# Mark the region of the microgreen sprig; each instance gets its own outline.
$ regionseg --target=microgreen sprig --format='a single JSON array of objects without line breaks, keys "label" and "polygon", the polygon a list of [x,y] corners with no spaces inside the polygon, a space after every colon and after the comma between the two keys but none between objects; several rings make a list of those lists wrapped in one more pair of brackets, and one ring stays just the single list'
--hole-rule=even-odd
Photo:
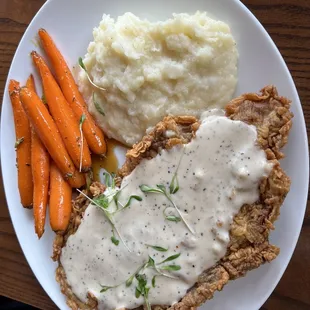
[{"label": "microgreen sprig", "polygon": [[[135,195],[131,195],[128,199],[124,206],[118,199],[121,192],[125,187],[118,190],[116,188],[116,176],[114,173],[104,172],[104,180],[105,178],[104,184],[106,185],[107,189],[111,189],[111,193],[105,194],[104,193],[97,196],[92,199],[85,194],[79,190],[77,191],[80,193],[96,206],[103,211],[106,217],[110,223],[112,227],[112,232],[111,241],[114,245],[118,246],[120,241],[116,238],[115,233],[116,232],[122,242],[130,253],[131,251],[127,245],[124,241],[121,235],[114,222],[113,217],[116,213],[121,211],[130,206],[132,200],[142,201],[142,197]],[[108,209],[113,200],[115,202],[116,210],[112,211]],[[117,205],[121,205],[122,207],[120,210]]]},{"label": "microgreen sprig", "polygon": [[105,113],[103,109],[95,98],[95,92],[93,92],[92,98],[94,105],[96,109],[101,115],[105,116]]},{"label": "microgreen sprig", "polygon": [[141,294],[141,296],[143,296],[145,304],[147,308],[147,310],[151,310],[151,306],[148,299],[148,295],[149,293],[150,287],[147,286],[147,282],[146,275],[144,274],[137,274],[136,277],[138,284],[136,288],[135,295],[136,298],[139,298]]},{"label": "microgreen sprig", "polygon": [[[108,197],[101,197],[97,199],[96,200],[96,201],[87,196],[87,195],[78,189],[77,190],[77,191],[90,201],[92,204],[96,205],[99,209],[103,211],[107,219],[110,223],[112,227],[113,230],[115,230],[119,237],[122,242],[129,252],[132,252],[128,247],[119,231],[116,226],[113,220],[111,213],[107,210],[108,206],[106,203],[107,202],[106,198]],[[98,200],[101,199],[103,200]]]},{"label": "microgreen sprig", "polygon": [[79,122],[80,139],[80,159],[79,172],[83,171],[82,170],[82,157],[84,145],[83,144],[84,140],[82,128],[84,122],[86,118],[85,114],[82,114]]},{"label": "microgreen sprig", "polygon": [[177,271],[181,269],[181,266],[173,264],[160,267],[158,265],[177,259],[180,255],[180,253],[169,256],[163,261],[158,264],[156,264],[153,258],[149,256],[148,260],[144,263],[125,281],[117,285],[113,286],[101,285],[100,293],[103,293],[110,289],[115,288],[123,284],[127,287],[131,286],[135,279],[137,283],[135,290],[135,297],[138,298],[141,296],[144,298],[144,302],[148,310],[151,310],[151,306],[148,299],[150,289],[147,285],[147,278],[144,272],[146,268],[153,268],[158,274],[153,276],[151,282],[153,289],[156,285],[156,276],[164,276],[170,278],[176,279],[176,277],[163,273],[162,270],[171,271]]},{"label": "microgreen sprig", "polygon": [[135,195],[131,195],[128,199],[126,203],[123,205],[118,199],[118,197],[116,200],[117,206],[118,204],[122,206],[123,207],[115,212],[115,213],[118,212],[122,211],[128,207],[130,206],[132,200],[142,201],[142,197],[140,196]]},{"label": "microgreen sprig", "polygon": [[116,184],[115,177],[116,179],[116,175],[113,173],[110,174],[110,173],[106,171],[103,173],[104,179],[104,183],[106,186],[107,187],[112,187],[110,188],[115,189]]},{"label": "microgreen sprig", "polygon": [[102,91],[106,91],[106,89],[99,86],[94,83],[91,78],[83,62],[83,61],[82,57],[79,57],[78,61],[79,65],[84,71],[86,74],[89,81],[92,86]]},{"label": "microgreen sprig", "polygon": [[[160,194],[164,195],[173,206],[177,212],[179,214],[180,218],[173,216],[166,216],[166,219],[172,221],[179,222],[181,219],[183,222],[189,230],[190,232],[194,234],[194,232],[183,216],[181,212],[172,199],[171,194],[174,191],[179,187],[174,185],[168,187],[170,188],[170,187],[174,190],[169,190],[169,194],[165,185],[160,184],[155,187],[151,187],[147,185],[143,184],[144,185],[140,185],[140,190],[145,193],[153,193]],[[177,181],[177,177],[175,177],[173,182],[178,185]],[[171,181],[170,186],[172,183]]]}]

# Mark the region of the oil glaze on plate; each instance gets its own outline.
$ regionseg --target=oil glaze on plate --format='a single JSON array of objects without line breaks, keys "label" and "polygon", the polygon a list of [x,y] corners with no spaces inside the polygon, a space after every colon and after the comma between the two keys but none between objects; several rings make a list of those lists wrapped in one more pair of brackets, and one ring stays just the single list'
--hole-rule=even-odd
[{"label": "oil glaze on plate", "polygon": [[[47,28],[71,66],[75,65],[79,56],[83,56],[92,37],[92,29],[99,24],[103,13],[116,17],[129,11],[141,17],[154,21],[167,19],[174,13],[194,13],[198,10],[207,11],[212,16],[228,23],[238,44],[239,56],[239,81],[236,96],[246,92],[256,92],[269,83],[276,85],[280,94],[293,100],[292,110],[295,115],[293,127],[288,144],[285,149],[286,157],[282,162],[282,166],[292,180],[291,190],[281,210],[281,215],[276,224],[276,229],[271,235],[271,242],[281,248],[280,256],[274,261],[248,273],[246,277],[230,282],[222,292],[217,292],[213,300],[206,303],[202,308],[207,310],[250,310],[259,309],[271,293],[280,279],[287,266],[295,247],[301,228],[306,206],[309,175],[309,168],[307,138],[303,113],[296,89],[290,74],[279,52],[267,33],[261,25],[239,0],[159,0],[155,1],[137,0],[65,0],[48,0],[32,21],[20,43],[12,63],[8,78],[14,78],[24,83],[31,72],[35,73],[29,54],[34,49],[39,49],[35,44],[36,31],[42,27]],[[44,237],[39,242],[34,232],[32,212],[22,208],[19,198],[15,162],[16,157],[14,148],[15,136],[12,111],[6,84],[1,119],[1,158],[4,186],[10,213],[16,233],[23,251],[35,275],[47,293],[60,309],[69,309],[55,279],[56,264],[50,259],[54,234],[47,223]]]}]

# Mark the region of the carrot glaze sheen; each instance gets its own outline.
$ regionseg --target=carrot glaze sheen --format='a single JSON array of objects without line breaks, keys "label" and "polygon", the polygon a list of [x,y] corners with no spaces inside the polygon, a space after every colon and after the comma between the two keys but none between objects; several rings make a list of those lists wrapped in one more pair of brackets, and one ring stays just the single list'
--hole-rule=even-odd
[{"label": "carrot glaze sheen", "polygon": [[106,144],[103,133],[99,127],[96,124],[94,120],[88,111],[86,104],[80,92],[79,91],[71,72],[64,58],[48,33],[45,29],[40,29],[38,33],[45,52],[48,56],[54,70],[58,82],[66,99],[71,106],[76,116],[77,120],[80,120],[81,116],[84,114],[86,118],[82,128],[89,147],[93,153],[100,155],[106,154]]},{"label": "carrot glaze sheen", "polygon": [[44,92],[48,107],[63,140],[67,150],[73,162],[78,170],[81,166],[81,172],[86,172],[90,170],[91,166],[91,158],[89,149],[86,141],[79,129],[79,121],[76,119],[72,109],[66,100],[61,90],[56,82],[43,58],[35,52],[31,52],[32,58],[40,74],[42,80]]},{"label": "carrot glaze sheen", "polygon": [[67,178],[71,186],[78,188],[85,184],[85,176],[77,171],[66,149],[56,125],[54,121],[43,103],[35,92],[27,87],[23,87],[20,91],[20,96],[23,107],[33,127],[48,151],[50,155],[55,162],[65,178]]},{"label": "carrot glaze sheen", "polygon": [[33,188],[31,166],[31,133],[29,121],[21,103],[20,98],[19,92],[20,88],[19,82],[14,80],[10,80],[9,85],[9,93],[11,101],[13,112],[15,126],[16,138],[16,144],[15,144],[17,160],[18,186],[20,195],[21,203],[25,208],[31,208],[33,203]]},{"label": "carrot glaze sheen", "polygon": [[64,179],[61,173],[57,167],[54,162],[51,162],[50,171],[50,197],[49,204],[50,224],[53,231],[58,232],[64,232],[67,228],[70,220],[71,212],[71,206],[72,190],[70,186]]}]

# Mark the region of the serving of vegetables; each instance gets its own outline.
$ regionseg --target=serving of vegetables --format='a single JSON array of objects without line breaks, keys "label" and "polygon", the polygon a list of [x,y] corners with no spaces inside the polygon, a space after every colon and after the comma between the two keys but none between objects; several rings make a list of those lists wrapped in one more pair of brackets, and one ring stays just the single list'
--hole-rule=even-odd
[{"label": "serving of vegetables", "polygon": [[26,208],[33,208],[35,231],[39,238],[44,234],[47,204],[49,208],[50,224],[54,232],[61,233],[66,230],[70,221],[72,188],[80,188],[86,184],[85,174],[91,170],[91,152],[98,155],[105,155],[107,148],[103,133],[89,113],[85,102],[79,91],[72,74],[64,58],[45,29],[40,29],[38,33],[44,50],[51,64],[51,69],[56,73],[54,77],[43,57],[34,51],[30,54],[41,78],[44,94],[41,99],[36,92],[33,76],[29,76],[25,86],[21,87],[18,81],[10,80],[9,91],[14,117],[16,140],[15,146],[17,159],[18,185],[22,205]]}]

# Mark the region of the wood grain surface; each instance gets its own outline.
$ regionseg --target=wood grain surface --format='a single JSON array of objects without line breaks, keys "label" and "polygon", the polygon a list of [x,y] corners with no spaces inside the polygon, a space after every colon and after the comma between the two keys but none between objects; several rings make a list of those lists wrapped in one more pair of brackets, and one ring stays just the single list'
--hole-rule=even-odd
[{"label": "wood grain surface", "polygon": [[[309,137],[310,119],[310,66],[310,0],[245,0],[243,1],[266,28],[280,50],[294,78],[303,106]],[[57,309],[36,280],[26,261],[16,238],[10,219],[3,191],[2,178],[0,180],[0,294],[45,310]],[[262,308],[264,310],[303,310],[310,309],[310,206],[309,201],[301,235],[293,257],[282,279],[273,293]],[[0,0],[0,97],[2,102],[4,87],[11,61],[20,40],[30,21],[44,2],[43,0]]]}]

